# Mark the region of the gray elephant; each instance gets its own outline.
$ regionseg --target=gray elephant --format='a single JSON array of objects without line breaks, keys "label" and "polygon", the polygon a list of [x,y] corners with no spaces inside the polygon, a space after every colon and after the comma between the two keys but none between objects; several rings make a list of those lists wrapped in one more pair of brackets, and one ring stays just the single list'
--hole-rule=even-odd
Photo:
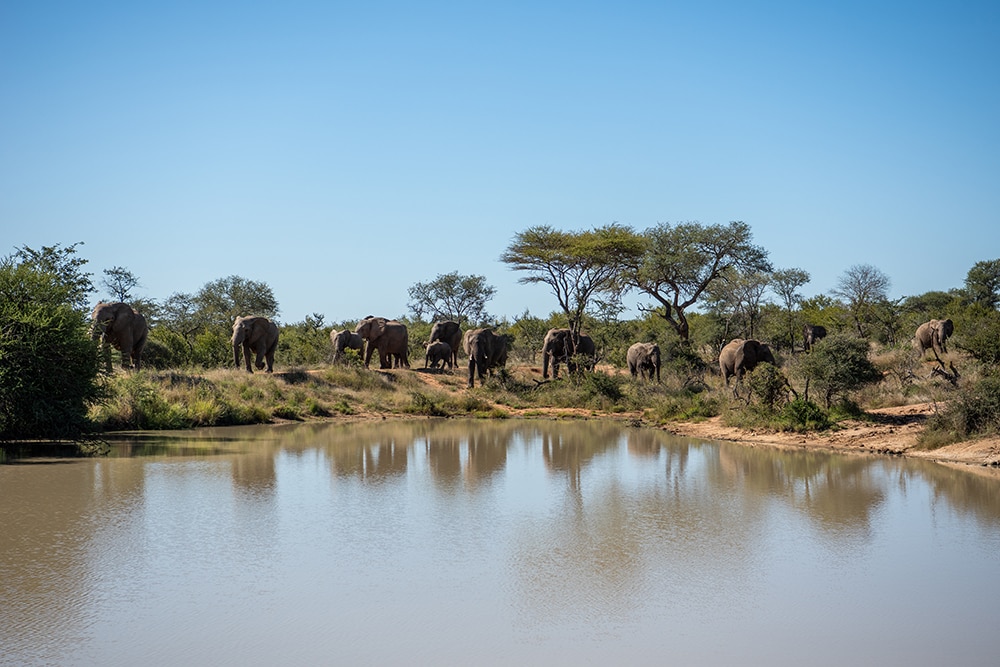
[{"label": "gray elephant", "polygon": [[492,376],[493,369],[504,367],[507,359],[507,341],[506,336],[495,334],[490,328],[466,330],[463,340],[463,349],[469,357],[468,374],[468,387],[474,387],[474,378],[477,373],[482,383],[488,370]]},{"label": "gray elephant", "polygon": [[438,340],[427,344],[425,351],[425,368],[429,367],[433,369],[437,368],[440,362],[442,370],[446,365],[449,369],[454,367],[453,358],[453,352],[451,347],[448,343]]},{"label": "gray elephant", "polygon": [[256,355],[255,365],[258,370],[264,369],[266,360],[266,372],[270,374],[273,370],[274,353],[277,347],[279,333],[277,325],[266,317],[252,316],[237,317],[234,323],[231,341],[233,349],[235,366],[239,368],[241,364],[241,349],[246,371],[252,373],[251,360],[252,355]]},{"label": "gray elephant", "polygon": [[638,377],[653,379],[655,374],[656,383],[660,383],[661,358],[659,346],[654,343],[645,343],[639,342],[634,344],[628,349],[626,359],[629,370],[633,378]]},{"label": "gray elephant", "polygon": [[[92,322],[91,335],[93,339],[101,339],[102,349],[109,345],[121,351],[121,366],[126,369],[133,367],[138,370],[141,363],[141,353],[148,338],[148,327],[144,316],[130,306],[122,302],[108,303],[101,302],[96,305],[91,315]],[[109,352],[106,357],[107,371],[111,372],[111,360]]]},{"label": "gray elephant", "polygon": [[922,357],[928,348],[933,351],[936,359],[941,362],[939,354],[947,354],[946,340],[953,334],[954,326],[951,319],[939,320],[933,319],[920,325],[917,329],[915,334],[914,345]]},{"label": "gray elephant", "polygon": [[355,330],[367,343],[364,363],[367,369],[370,365],[370,360],[375,349],[379,351],[380,369],[392,368],[394,358],[399,366],[409,368],[408,355],[408,331],[405,325],[397,321],[380,317],[368,316],[359,322]]},{"label": "gray elephant", "polygon": [[827,332],[826,328],[820,325],[807,324],[803,325],[804,350],[808,352],[817,341],[827,336]]},{"label": "gray elephant", "polygon": [[585,334],[580,334],[574,342],[570,329],[550,329],[546,334],[543,343],[543,378],[547,380],[550,362],[552,367],[552,375],[554,379],[558,377],[558,368],[560,363],[565,363],[572,374],[576,369],[576,363],[573,358],[581,355],[589,360],[585,364],[587,370],[592,369],[594,364],[596,349],[593,339]]},{"label": "gray elephant", "polygon": [[738,339],[731,340],[722,350],[719,359],[719,365],[727,387],[729,386],[729,378],[735,375],[736,379],[733,390],[734,395],[744,372],[751,372],[760,363],[769,363],[776,366],[775,359],[768,345],[753,339]]},{"label": "gray elephant", "polygon": [[333,361],[336,363],[344,357],[346,350],[356,350],[359,356],[363,353],[364,342],[360,335],[349,330],[340,331],[332,330],[330,334],[331,341],[334,351]]},{"label": "gray elephant", "polygon": [[459,323],[451,320],[438,321],[433,324],[430,335],[430,342],[441,341],[447,343],[450,347],[452,352],[451,367],[457,366],[457,356],[462,345],[463,341],[463,335]]}]

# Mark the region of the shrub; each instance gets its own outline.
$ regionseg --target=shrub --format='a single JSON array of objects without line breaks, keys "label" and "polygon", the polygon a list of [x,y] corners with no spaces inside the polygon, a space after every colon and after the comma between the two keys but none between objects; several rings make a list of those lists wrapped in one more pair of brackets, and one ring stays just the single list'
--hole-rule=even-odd
[{"label": "shrub", "polygon": [[829,428],[830,420],[826,413],[815,403],[802,399],[796,399],[784,405],[779,415],[779,421],[790,430],[798,431],[823,430]]},{"label": "shrub", "polygon": [[981,435],[1000,433],[1000,376],[985,376],[975,383],[960,390],[955,398],[944,410],[932,417],[927,427],[925,437],[921,439],[925,445],[931,442],[940,445]]},{"label": "shrub", "polygon": [[16,264],[9,258],[0,261],[0,441],[29,438],[82,439],[91,427],[87,414],[89,402],[99,397],[97,353],[95,344],[89,337],[85,318],[71,306],[72,295],[56,276],[26,264]]},{"label": "shrub", "polygon": [[750,397],[765,413],[773,413],[779,403],[787,402],[788,385],[787,381],[778,368],[768,362],[758,365],[746,378],[746,383],[750,393]]},{"label": "shrub", "polygon": [[829,408],[836,397],[842,397],[867,385],[881,380],[882,375],[868,357],[868,343],[864,339],[856,338],[846,334],[833,334],[818,342],[808,355],[804,355],[798,366],[798,371],[804,379],[822,392],[826,407]]},{"label": "shrub", "polygon": [[622,387],[623,380],[621,376],[612,376],[602,372],[598,371],[585,375],[582,386],[586,394],[591,397],[600,396],[616,402],[623,398]]}]

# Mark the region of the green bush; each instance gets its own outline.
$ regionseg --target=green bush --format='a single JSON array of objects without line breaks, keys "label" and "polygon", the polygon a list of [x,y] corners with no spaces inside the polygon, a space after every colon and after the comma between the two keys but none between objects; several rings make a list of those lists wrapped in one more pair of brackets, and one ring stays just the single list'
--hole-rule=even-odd
[{"label": "green bush", "polygon": [[71,294],[56,276],[8,258],[0,261],[0,441],[31,438],[43,438],[80,440],[92,429],[87,415],[89,402],[99,398],[97,348],[89,336],[87,323],[83,316],[70,305]]},{"label": "green bush", "polygon": [[961,389],[954,400],[943,410],[932,417],[922,439],[925,445],[932,442],[937,445],[941,445],[978,436],[1000,433],[1000,376],[986,376],[970,386]]},{"label": "green bush", "polygon": [[586,394],[590,397],[600,396],[616,402],[622,400],[623,396],[622,390],[623,376],[612,376],[600,371],[596,371],[585,375],[582,383],[582,387]]},{"label": "green bush", "polygon": [[835,398],[842,397],[867,385],[882,380],[882,375],[868,357],[868,341],[845,334],[833,334],[817,342],[808,355],[803,355],[798,365],[798,372],[809,383],[823,394],[826,407],[829,408]]},{"label": "green bush", "polygon": [[830,422],[828,415],[815,403],[802,399],[796,399],[784,405],[779,415],[779,422],[785,425],[789,430],[798,431],[823,430],[829,428]]},{"label": "green bush", "polygon": [[766,414],[775,412],[779,403],[787,402],[788,385],[787,381],[779,369],[769,363],[764,363],[757,366],[746,378],[746,384],[750,393],[750,397]]}]

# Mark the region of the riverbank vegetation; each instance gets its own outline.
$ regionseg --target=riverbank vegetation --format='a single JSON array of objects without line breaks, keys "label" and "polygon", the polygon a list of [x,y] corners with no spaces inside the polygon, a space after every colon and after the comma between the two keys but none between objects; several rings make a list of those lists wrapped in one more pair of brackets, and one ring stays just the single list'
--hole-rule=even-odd
[{"label": "riverbank vegetation", "polygon": [[[840,420],[864,418],[866,410],[923,401],[942,406],[926,428],[925,447],[1000,432],[1000,260],[980,261],[970,269],[963,287],[897,299],[888,298],[889,278],[870,265],[851,266],[831,294],[805,299],[797,292],[810,278],[803,269],[775,269],[742,222],[728,225],[662,225],[641,234],[617,225],[577,234],[534,227],[519,235],[501,259],[531,282],[550,288],[560,309],[543,318],[526,311],[515,318],[489,316],[484,307],[494,292],[482,276],[443,275],[410,288],[411,312],[397,318],[408,326],[412,369],[367,370],[352,353],[346,363],[332,364],[331,329],[355,328],[350,318],[331,323],[320,312],[281,327],[274,375],[250,374],[232,369],[231,323],[238,314],[257,313],[276,319],[280,306],[266,283],[235,276],[212,280],[195,294],[173,294],[160,301],[133,296],[138,280],[125,266],[106,269],[99,291],[77,246],[21,249],[0,261],[0,443],[33,438],[84,439],[121,429],[169,429],[293,420],[419,415],[497,418],[554,414],[619,417],[654,424],[719,417],[729,426],[780,431],[813,431],[834,428]],[[467,389],[464,367],[442,372],[419,368],[432,323],[445,317],[461,320],[464,326],[492,326],[510,345],[508,365],[476,389]],[[102,353],[89,334],[90,294],[100,291],[103,299],[127,301],[146,314],[151,326],[141,371],[103,372]],[[546,330],[567,326],[590,334],[597,346],[596,370],[552,380],[540,378],[540,351]],[[747,373],[734,393],[718,372],[719,350],[736,336],[768,341],[776,360]],[[661,385],[634,378],[624,370],[626,349],[635,341],[658,343],[664,360]],[[943,359],[917,355],[911,344],[916,326],[932,318],[951,318],[955,331]],[[622,319],[621,296],[632,289],[651,300],[634,319]],[[829,334],[805,354],[799,336],[804,323],[822,326]]]}]

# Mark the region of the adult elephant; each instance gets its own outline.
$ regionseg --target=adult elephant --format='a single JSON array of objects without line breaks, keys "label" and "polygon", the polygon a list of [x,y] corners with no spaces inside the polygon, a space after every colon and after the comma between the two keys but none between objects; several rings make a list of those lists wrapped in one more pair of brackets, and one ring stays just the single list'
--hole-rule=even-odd
[{"label": "adult elephant", "polygon": [[239,368],[241,364],[241,349],[246,371],[252,373],[251,360],[252,356],[256,354],[255,365],[258,370],[264,369],[266,364],[266,372],[270,374],[273,370],[274,353],[277,347],[279,333],[277,325],[266,317],[254,316],[236,317],[234,324],[231,341],[233,349],[235,366]]},{"label": "adult elephant", "polygon": [[507,358],[507,340],[505,336],[496,334],[488,328],[466,330],[463,340],[463,349],[469,357],[468,374],[468,387],[474,387],[474,379],[477,372],[481,382],[485,380],[485,376],[488,370],[492,374],[493,369],[505,366]]},{"label": "adult elephant", "polygon": [[364,363],[367,369],[370,365],[370,360],[375,349],[379,351],[380,368],[385,369],[393,367],[392,361],[395,356],[400,366],[409,368],[408,355],[408,331],[405,325],[397,321],[380,317],[368,316],[360,321],[356,327],[355,331],[367,343]]},{"label": "adult elephant", "polygon": [[451,367],[457,366],[457,356],[463,343],[463,335],[459,323],[451,320],[436,321],[432,327],[429,342],[433,343],[437,341],[441,341],[447,343],[451,349]]},{"label": "adult elephant", "polygon": [[936,360],[941,361],[939,354],[947,354],[946,340],[953,334],[954,326],[951,319],[940,320],[934,319],[922,324],[916,329],[914,344],[922,358],[928,348],[934,352]]},{"label": "adult elephant", "polygon": [[579,334],[574,341],[570,329],[549,329],[543,341],[543,379],[547,379],[550,362],[552,367],[552,374],[554,379],[558,377],[558,369],[560,362],[565,363],[571,373],[577,369],[573,357],[580,355],[586,357],[588,361],[585,365],[587,369],[591,369],[594,364],[596,349],[593,339],[585,334]]},{"label": "adult elephant", "polygon": [[[101,339],[102,348],[109,345],[121,351],[121,366],[126,369],[133,367],[138,370],[141,364],[141,353],[148,338],[148,327],[144,316],[130,306],[121,302],[107,303],[101,302],[96,305],[91,314],[92,323],[91,334],[93,339]],[[111,360],[109,352],[106,357],[107,372],[111,372]]]},{"label": "adult elephant", "polygon": [[627,351],[626,361],[632,377],[648,377],[651,381],[655,375],[656,383],[660,382],[661,357],[658,345],[654,343],[645,343],[639,342],[632,345]]},{"label": "adult elephant", "polygon": [[736,388],[740,383],[743,373],[752,371],[760,363],[769,363],[776,366],[775,359],[768,345],[753,339],[738,339],[731,340],[722,350],[719,359],[719,365],[727,387],[729,386],[729,378],[735,375],[736,379],[733,389],[735,395]]},{"label": "adult elephant", "polygon": [[804,350],[808,352],[817,341],[827,336],[827,330],[822,325],[807,324],[803,325]]},{"label": "adult elephant", "polygon": [[346,329],[339,332],[335,330],[331,331],[330,336],[334,351],[333,361],[335,363],[339,361],[344,357],[346,350],[355,350],[359,356],[363,353],[364,342],[359,334]]}]

